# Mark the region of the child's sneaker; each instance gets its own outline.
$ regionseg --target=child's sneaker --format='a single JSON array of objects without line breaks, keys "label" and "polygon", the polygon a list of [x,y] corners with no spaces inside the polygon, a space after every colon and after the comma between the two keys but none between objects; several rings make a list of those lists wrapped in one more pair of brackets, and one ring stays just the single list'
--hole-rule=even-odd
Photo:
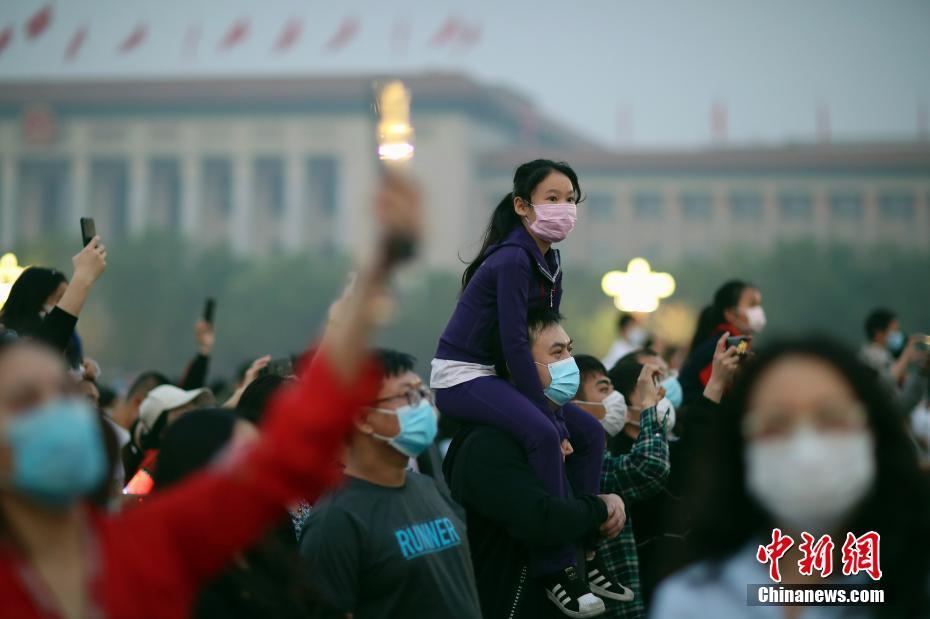
[{"label": "child's sneaker", "polygon": [[548,598],[559,607],[563,614],[575,618],[584,618],[593,617],[604,613],[606,609],[603,601],[589,591],[584,582],[578,575],[575,567],[569,567],[542,579]]},{"label": "child's sneaker", "polygon": [[627,602],[633,600],[635,596],[633,591],[619,583],[614,583],[610,578],[600,553],[596,553],[593,559],[587,561],[588,580],[590,591],[598,596],[614,600]]}]

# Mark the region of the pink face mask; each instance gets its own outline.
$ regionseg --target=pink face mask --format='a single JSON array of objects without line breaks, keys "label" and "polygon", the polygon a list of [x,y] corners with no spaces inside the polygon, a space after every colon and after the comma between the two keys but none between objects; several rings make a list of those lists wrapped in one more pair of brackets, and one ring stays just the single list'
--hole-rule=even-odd
[{"label": "pink face mask", "polygon": [[547,203],[533,205],[536,218],[529,226],[530,231],[543,241],[549,243],[557,243],[563,241],[575,226],[577,218],[577,208],[575,204],[567,203],[559,204]]}]

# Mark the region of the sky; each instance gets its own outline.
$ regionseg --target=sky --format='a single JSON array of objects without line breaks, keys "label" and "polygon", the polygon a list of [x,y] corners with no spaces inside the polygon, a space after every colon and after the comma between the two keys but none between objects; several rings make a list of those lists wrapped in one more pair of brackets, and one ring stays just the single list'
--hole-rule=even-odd
[{"label": "sky", "polygon": [[[726,109],[728,142],[735,144],[811,141],[817,138],[817,115],[828,116],[832,140],[914,139],[930,102],[930,0],[473,0],[401,0],[396,2],[361,0],[0,0],[0,81],[97,78],[128,79],[147,76],[278,75],[452,71],[465,73],[485,83],[510,87],[535,102],[543,112],[605,146],[631,148],[700,147],[712,141],[711,110],[717,101]],[[300,23],[300,32],[283,52],[274,47],[291,19]],[[136,46],[121,54],[119,47],[141,25],[145,29]],[[31,39],[27,24],[43,7],[51,7],[45,27],[38,19]],[[86,35],[71,59],[65,53],[81,28]],[[229,35],[239,21],[247,22],[247,32]],[[234,44],[222,47],[228,35]]]}]

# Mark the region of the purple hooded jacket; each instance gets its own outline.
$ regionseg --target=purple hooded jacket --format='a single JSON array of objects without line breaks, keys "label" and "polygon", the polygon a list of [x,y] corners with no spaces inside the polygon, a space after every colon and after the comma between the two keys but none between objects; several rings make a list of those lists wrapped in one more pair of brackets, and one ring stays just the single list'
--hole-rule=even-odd
[{"label": "purple hooded jacket", "polygon": [[[530,351],[527,327],[528,310],[547,307],[558,311],[562,294],[562,275],[558,249],[551,249],[543,256],[532,237],[522,225],[512,230],[502,242],[487,249],[485,259],[466,287],[440,339],[436,358],[489,365],[494,364],[495,337],[499,337],[503,356],[517,389],[549,417],[553,416]],[[563,424],[559,423],[560,431],[564,434]]]}]

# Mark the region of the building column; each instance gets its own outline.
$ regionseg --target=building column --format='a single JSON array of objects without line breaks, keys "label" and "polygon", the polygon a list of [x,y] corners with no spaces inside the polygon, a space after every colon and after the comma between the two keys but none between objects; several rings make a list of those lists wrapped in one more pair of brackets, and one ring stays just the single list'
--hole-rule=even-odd
[{"label": "building column", "polygon": [[780,215],[778,209],[777,189],[774,183],[765,183],[762,188],[763,208],[763,219],[761,228],[755,241],[765,247],[772,247],[779,240],[782,235]]},{"label": "building column", "polygon": [[89,211],[89,175],[90,166],[87,145],[87,137],[86,126],[80,123],[76,123],[73,129],[73,150],[70,195],[70,207],[69,220],[76,223],[82,217],[92,217],[95,215]]},{"label": "building column", "polygon": [[148,167],[147,155],[145,148],[144,126],[138,126],[133,128],[130,138],[129,177],[129,211],[127,221],[127,232],[129,236],[135,236],[143,233],[147,225]]},{"label": "building column", "polygon": [[200,158],[196,153],[188,150],[182,157],[181,164],[181,233],[186,238],[196,238],[201,224],[201,211],[202,207],[200,198],[201,190]]},{"label": "building column", "polygon": [[817,185],[813,188],[812,195],[814,218],[814,229],[815,237],[819,242],[829,238],[830,226],[829,202],[826,187],[822,185]]},{"label": "building column", "polygon": [[305,209],[306,166],[301,152],[296,148],[290,148],[285,163],[285,194],[284,215],[282,219],[280,237],[285,248],[289,251],[298,251],[302,249],[304,239],[303,237]]},{"label": "building column", "polygon": [[11,152],[2,160],[2,170],[0,170],[2,186],[2,195],[0,195],[0,247],[0,254],[10,250],[16,239],[15,229],[16,223],[14,202],[16,198],[17,168],[16,156]]},{"label": "building column", "polygon": [[915,197],[915,228],[917,232],[917,246],[923,249],[930,247],[930,186],[922,186],[918,185],[914,187]]},{"label": "building column", "polygon": [[232,215],[230,223],[230,243],[234,252],[238,254],[247,254],[251,248],[252,184],[252,163],[248,153],[241,149],[233,158],[232,181]]},{"label": "building column", "polygon": [[879,237],[879,232],[878,193],[875,186],[869,185],[864,188],[863,195],[863,227],[861,233],[861,237],[867,243],[874,243]]},{"label": "building column", "polygon": [[90,166],[87,154],[83,150],[79,150],[75,154],[73,162],[72,174],[72,178],[70,218],[73,222],[77,222],[81,217],[92,217],[93,215],[88,208],[88,190],[89,170]]}]

